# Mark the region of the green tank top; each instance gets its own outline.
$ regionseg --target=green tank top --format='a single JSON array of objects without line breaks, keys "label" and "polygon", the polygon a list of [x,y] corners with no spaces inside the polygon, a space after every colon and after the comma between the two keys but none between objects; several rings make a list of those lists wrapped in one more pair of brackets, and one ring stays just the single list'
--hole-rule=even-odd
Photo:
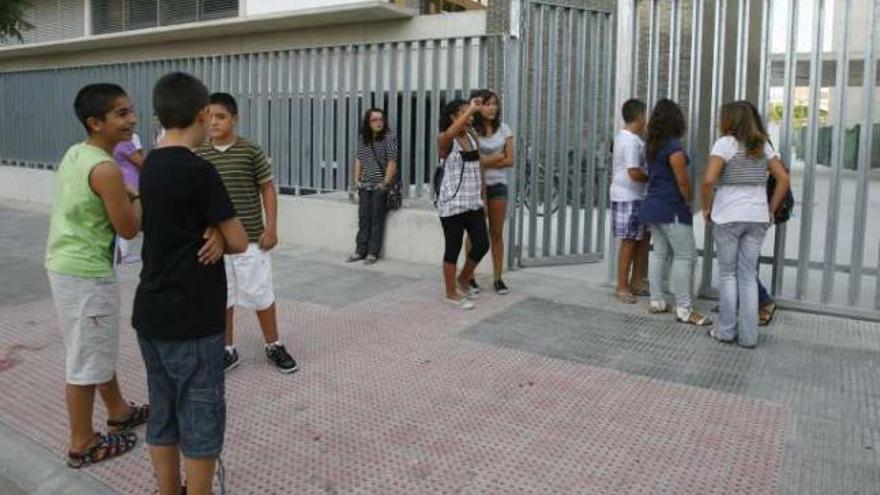
[{"label": "green tank top", "polygon": [[90,188],[89,177],[92,169],[99,163],[112,161],[112,157],[102,149],[82,142],[68,149],[57,170],[55,198],[52,211],[45,266],[50,271],[63,274],[91,278],[103,278],[113,274],[113,256],[115,248],[115,234],[101,198]]}]

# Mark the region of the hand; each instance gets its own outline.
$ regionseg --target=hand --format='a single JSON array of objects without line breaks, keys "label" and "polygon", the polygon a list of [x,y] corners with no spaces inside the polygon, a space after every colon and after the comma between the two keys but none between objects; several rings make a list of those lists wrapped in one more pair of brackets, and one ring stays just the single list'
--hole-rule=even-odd
[{"label": "hand", "polygon": [[266,229],[259,239],[259,245],[260,249],[264,251],[268,251],[274,248],[278,243],[277,234],[275,230]]},{"label": "hand", "polygon": [[702,212],[703,219],[705,224],[707,224],[711,223],[711,210],[707,209],[703,209]]},{"label": "hand", "polygon": [[130,200],[135,197],[138,197],[139,195],[138,191],[133,188],[128,184],[125,184],[125,186],[126,192]]},{"label": "hand", "polygon": [[219,229],[212,227],[208,227],[203,234],[203,238],[206,241],[198,252],[198,261],[204,265],[210,265],[215,263],[220,260],[225,252],[226,246],[225,240]]},{"label": "hand", "polygon": [[470,115],[474,115],[480,112],[482,108],[483,103],[481,98],[477,97],[470,100],[470,103],[468,108],[468,112]]}]

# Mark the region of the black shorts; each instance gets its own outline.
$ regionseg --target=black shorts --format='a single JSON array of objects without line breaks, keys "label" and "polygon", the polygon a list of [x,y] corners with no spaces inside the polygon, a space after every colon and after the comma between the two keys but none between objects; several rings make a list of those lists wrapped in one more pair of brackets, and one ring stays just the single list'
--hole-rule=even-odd
[{"label": "black shorts", "polygon": [[487,200],[508,200],[508,188],[506,184],[499,184],[487,185]]}]

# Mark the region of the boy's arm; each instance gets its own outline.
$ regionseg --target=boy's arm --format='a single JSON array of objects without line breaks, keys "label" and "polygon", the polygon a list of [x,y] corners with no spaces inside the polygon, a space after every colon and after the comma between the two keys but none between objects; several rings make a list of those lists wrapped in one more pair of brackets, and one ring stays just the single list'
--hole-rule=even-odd
[{"label": "boy's arm", "polygon": [[266,251],[270,250],[276,246],[278,241],[277,236],[277,208],[278,200],[277,193],[275,189],[274,183],[271,179],[264,182],[260,185],[260,191],[265,214],[266,223],[264,231],[259,240],[260,249]]},{"label": "boy's arm", "polygon": [[639,167],[640,168],[628,168],[627,172],[630,179],[636,182],[645,183],[649,180],[647,173],[643,169]]},{"label": "boy's arm", "polygon": [[246,232],[239,218],[233,217],[229,219],[219,223],[217,227],[224,240],[226,248],[226,254],[239,254],[246,251],[248,244],[248,240]]},{"label": "boy's arm", "polygon": [[145,157],[143,151],[139,149],[133,152],[127,157],[130,162],[136,166],[139,170],[143,168]]},{"label": "boy's arm", "polygon": [[111,224],[118,235],[126,239],[133,239],[140,230],[141,205],[139,200],[126,189],[120,168],[109,162],[103,162],[93,167],[89,175],[89,184],[92,190],[101,198]]}]

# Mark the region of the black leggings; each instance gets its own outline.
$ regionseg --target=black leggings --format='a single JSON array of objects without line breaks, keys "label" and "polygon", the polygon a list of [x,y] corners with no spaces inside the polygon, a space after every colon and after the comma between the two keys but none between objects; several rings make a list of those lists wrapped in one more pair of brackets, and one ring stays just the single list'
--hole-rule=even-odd
[{"label": "black leggings", "polygon": [[468,256],[471,261],[478,264],[487,252],[489,248],[488,232],[485,215],[483,209],[464,212],[450,217],[441,217],[441,223],[443,228],[445,240],[445,247],[444,262],[456,264],[461,250],[465,231],[467,232],[472,244],[472,248]]}]

